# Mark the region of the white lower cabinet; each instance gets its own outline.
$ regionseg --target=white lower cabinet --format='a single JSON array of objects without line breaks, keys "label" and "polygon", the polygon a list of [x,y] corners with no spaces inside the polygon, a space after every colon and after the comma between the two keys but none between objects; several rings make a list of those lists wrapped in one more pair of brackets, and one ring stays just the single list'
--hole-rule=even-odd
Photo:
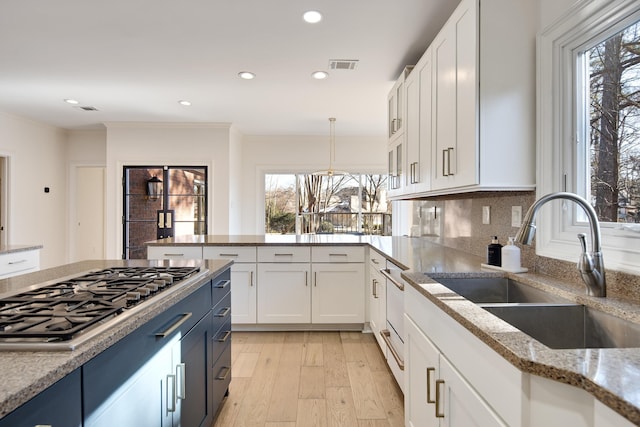
[{"label": "white lower cabinet", "polygon": [[462,427],[475,426],[484,427],[506,425],[484,401],[471,386],[441,353],[410,318],[406,315],[405,367],[407,374],[405,378],[405,425],[413,427],[449,426]]},{"label": "white lower cabinet", "polygon": [[364,263],[335,263],[319,264],[313,263],[312,268],[313,279],[312,298],[312,316],[311,321],[315,324],[343,324],[364,323],[365,301]]},{"label": "white lower cabinet", "polygon": [[260,284],[257,296],[257,319],[258,323],[276,324],[280,323],[287,324],[295,323],[302,324],[307,324],[311,322],[311,308],[310,263],[258,263],[258,273]]},{"label": "white lower cabinet", "polygon": [[386,345],[380,332],[386,328],[386,282],[384,277],[378,270],[384,267],[386,261],[383,257],[381,260],[375,259],[380,263],[370,264],[369,291],[369,321],[370,327],[381,349],[386,355]]},{"label": "white lower cabinet", "polygon": [[19,251],[7,253],[0,255],[0,278],[6,278],[22,274],[39,270],[40,249],[31,249],[29,250]]}]

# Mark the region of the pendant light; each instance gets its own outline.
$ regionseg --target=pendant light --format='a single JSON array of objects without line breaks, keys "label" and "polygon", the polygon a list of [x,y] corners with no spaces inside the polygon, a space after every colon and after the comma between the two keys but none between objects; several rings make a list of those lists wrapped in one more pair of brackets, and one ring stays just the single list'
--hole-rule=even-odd
[{"label": "pendant light", "polygon": [[330,124],[329,147],[329,166],[327,170],[318,171],[313,173],[313,175],[334,176],[346,175],[348,172],[341,171],[337,171],[333,169],[333,162],[335,159],[335,123],[336,119],[332,117],[328,119]]}]

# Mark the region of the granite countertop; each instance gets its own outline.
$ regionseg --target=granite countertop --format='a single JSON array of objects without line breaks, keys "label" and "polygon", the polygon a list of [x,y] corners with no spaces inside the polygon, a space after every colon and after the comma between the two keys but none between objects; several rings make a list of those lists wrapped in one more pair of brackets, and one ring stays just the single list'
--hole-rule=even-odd
[{"label": "granite countertop", "polygon": [[584,389],[606,405],[636,424],[640,423],[640,348],[580,349],[560,350],[547,347],[473,303],[461,297],[436,281],[440,277],[509,277],[577,303],[589,306],[640,324],[640,305],[619,299],[590,297],[580,288],[577,292],[575,286],[550,277],[531,273],[516,274],[484,269],[480,265],[486,260],[471,254],[432,243],[420,238],[380,236],[359,236],[313,235],[307,236],[277,235],[259,236],[186,236],[150,242],[149,245],[245,245],[249,246],[299,244],[306,245],[355,244],[368,244],[375,250],[389,258],[403,270],[402,276],[407,282],[512,364],[523,371],[568,384]]},{"label": "granite countertop", "polygon": [[[105,333],[99,335],[78,346],[75,350],[45,351],[0,351],[0,418],[7,414],[97,355],[160,313],[168,309],[200,287],[204,280],[225,270],[233,262],[226,260],[208,260],[200,263],[210,272],[198,280],[177,285],[165,297],[161,294],[141,304],[135,314],[117,323]],[[177,265],[193,265],[194,261],[187,262],[183,261],[111,260],[97,260],[95,261],[84,261],[0,280],[0,295],[37,287],[45,282],[84,273],[90,270],[118,266]]]},{"label": "granite countertop", "polygon": [[29,251],[34,250],[38,250],[43,248],[43,245],[0,245],[0,255],[19,252]]}]

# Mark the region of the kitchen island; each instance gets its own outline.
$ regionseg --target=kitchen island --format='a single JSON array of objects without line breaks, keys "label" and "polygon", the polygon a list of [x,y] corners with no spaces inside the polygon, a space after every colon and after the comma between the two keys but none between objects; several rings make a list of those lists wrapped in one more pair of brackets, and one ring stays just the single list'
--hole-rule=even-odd
[{"label": "kitchen island", "polygon": [[[640,308],[637,304],[620,299],[587,297],[583,290],[563,281],[534,273],[516,274],[482,269],[483,258],[432,243],[425,239],[402,237],[314,235],[305,236],[271,235],[266,236],[183,236],[149,242],[149,249],[179,255],[184,248],[197,248],[201,251],[209,247],[278,247],[364,246],[372,254],[379,253],[404,270],[401,277],[413,288],[410,294],[432,305],[419,310],[430,310],[446,316],[448,327],[461,329],[466,340],[475,342],[478,348],[470,348],[471,355],[487,349],[496,363],[506,363],[505,369],[512,369],[518,384],[515,389],[482,396],[484,401],[494,405],[499,418],[511,425],[533,425],[531,419],[541,423],[544,419],[567,420],[574,425],[604,426],[609,425],[629,425],[626,420],[640,425],[640,348],[626,348],[551,349],[438,283],[438,278],[455,277],[509,277],[575,302],[640,323]],[[507,394],[519,396],[515,410],[504,407],[499,401],[512,402]],[[472,370],[482,372],[484,368],[477,359],[468,363]],[[465,375],[469,372],[463,367],[458,367]],[[468,381],[473,382],[473,375],[469,374]],[[492,380],[486,382],[491,386]]]},{"label": "kitchen island", "polygon": [[[99,333],[91,334],[72,349],[45,350],[46,343],[39,343],[36,350],[16,350],[4,350],[0,341],[0,374],[3,379],[0,389],[0,426],[21,425],[26,415],[37,414],[41,407],[29,408],[29,401],[48,388],[75,376],[80,383],[73,386],[77,390],[82,389],[82,401],[75,402],[77,411],[85,413],[81,424],[75,424],[75,419],[69,414],[74,424],[64,423],[58,425],[109,425],[115,410],[100,413],[101,393],[118,390],[122,382],[130,382],[130,378],[143,378],[142,371],[128,372],[132,369],[137,370],[139,356],[141,366],[145,366],[146,360],[158,362],[161,349],[164,356],[178,353],[178,357],[212,357],[212,339],[216,332],[211,329],[220,323],[212,319],[224,319],[229,310],[228,269],[232,263],[226,260],[192,261],[187,262],[100,260],[79,262],[10,278],[0,281],[0,296],[9,298],[26,291],[37,291],[47,285],[104,269],[157,267],[161,268],[196,268],[196,273],[160,292],[98,326]],[[215,412],[209,402],[199,402],[207,404],[205,416],[211,421]],[[202,375],[203,379],[213,377],[214,360],[201,365],[213,367],[212,371]],[[225,360],[225,381],[229,380],[230,361]],[[222,399],[222,395],[209,389],[206,395]],[[189,381],[190,369],[181,372],[183,380]],[[117,400],[114,393],[108,398],[112,407]],[[37,419],[35,424],[53,424],[45,419]],[[227,341],[224,352],[230,359],[230,348]],[[189,349],[185,347],[185,338],[191,334]],[[226,307],[216,305],[218,300],[227,302]],[[175,406],[191,405],[185,400]],[[174,407],[169,415],[170,419],[177,412]],[[147,425],[159,425],[151,418]],[[155,395],[157,386],[153,385],[151,395]],[[127,373],[121,380],[117,375]],[[193,425],[183,420],[183,425]],[[144,410],[137,410],[144,417]],[[199,331],[196,335],[190,331]]]}]

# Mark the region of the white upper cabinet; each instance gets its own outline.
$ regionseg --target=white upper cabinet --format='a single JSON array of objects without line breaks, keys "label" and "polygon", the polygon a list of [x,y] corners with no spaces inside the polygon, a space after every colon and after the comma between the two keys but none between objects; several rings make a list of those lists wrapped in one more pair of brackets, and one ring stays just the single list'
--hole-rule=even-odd
[{"label": "white upper cabinet", "polygon": [[[508,0],[462,0],[404,83],[405,112],[403,125],[404,163],[400,169],[404,171],[403,186],[388,195],[396,199],[477,191],[509,191],[535,189],[535,20],[530,18],[536,14],[534,3]],[[397,169],[397,155],[393,167]]]}]

